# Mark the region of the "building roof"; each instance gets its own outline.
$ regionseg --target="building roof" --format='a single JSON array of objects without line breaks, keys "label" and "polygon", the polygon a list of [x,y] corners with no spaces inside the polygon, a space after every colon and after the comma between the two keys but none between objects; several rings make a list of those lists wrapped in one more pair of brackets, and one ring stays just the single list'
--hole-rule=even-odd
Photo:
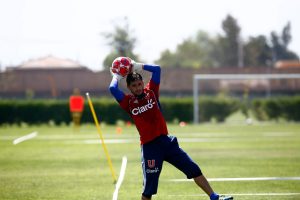
[{"label": "building roof", "polygon": [[85,67],[78,62],[68,59],[61,58],[55,57],[51,55],[48,55],[48,56],[35,59],[32,59],[22,63],[22,64],[17,67],[17,68],[22,69],[28,69],[37,68],[41,69],[58,68],[80,68]]},{"label": "building roof", "polygon": [[290,68],[300,68],[300,61],[298,60],[280,60],[282,61],[277,61],[275,64],[275,68],[279,69]]}]

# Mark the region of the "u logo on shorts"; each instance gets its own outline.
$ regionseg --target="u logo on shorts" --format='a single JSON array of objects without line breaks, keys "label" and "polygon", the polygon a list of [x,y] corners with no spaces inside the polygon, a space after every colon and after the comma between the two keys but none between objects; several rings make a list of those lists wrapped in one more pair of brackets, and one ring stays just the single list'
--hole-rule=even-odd
[{"label": "u logo on shorts", "polygon": [[147,160],[148,164],[149,169],[150,168],[154,168],[155,166],[155,160],[153,159],[151,160]]}]

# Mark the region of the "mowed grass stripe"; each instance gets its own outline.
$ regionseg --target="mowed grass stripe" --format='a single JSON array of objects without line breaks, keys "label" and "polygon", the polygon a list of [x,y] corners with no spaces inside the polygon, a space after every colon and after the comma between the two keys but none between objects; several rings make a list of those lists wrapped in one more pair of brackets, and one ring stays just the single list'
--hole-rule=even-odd
[{"label": "mowed grass stripe", "polygon": [[[295,192],[293,193],[241,193],[225,194],[220,194],[223,195],[230,195],[235,197],[236,196],[300,196],[300,193],[299,192]],[[208,196],[204,194],[196,194],[186,195],[182,195],[178,194],[180,195],[169,195],[167,196],[174,197],[191,197],[204,196]]]},{"label": "mowed grass stripe", "polygon": [[[237,178],[208,178],[208,181],[211,182],[227,182],[244,181],[296,181],[294,180],[300,181],[300,177],[246,177],[242,178],[241,177]],[[193,180],[191,179],[172,179],[167,181],[176,182],[193,182]]]},{"label": "mowed grass stripe", "polygon": [[[0,200],[9,200],[25,199],[46,200],[112,199],[115,187],[111,182],[111,176],[101,144],[89,145],[84,144],[84,140],[98,140],[98,136],[93,126],[81,126],[86,130],[82,132],[73,132],[72,127],[66,126],[54,127],[42,126],[18,127],[0,127],[0,136],[12,136],[11,141],[0,140]],[[173,135],[177,136],[181,146],[200,166],[205,175],[209,178],[218,177],[300,177],[300,124],[282,123],[274,123],[267,126],[260,126],[256,125],[226,126],[226,124],[217,124],[180,127],[176,125],[169,124],[169,132]],[[103,130],[105,139],[128,139],[137,141],[130,143],[116,143],[106,144],[117,172],[120,172],[122,155],[126,155],[128,159],[126,174],[118,194],[118,200],[133,199],[140,199],[142,187],[142,177],[139,140],[135,127],[123,127],[123,134],[116,134],[114,126],[106,126]],[[296,179],[289,181],[252,181],[230,182],[211,182],[214,190],[220,193],[239,194],[251,194],[280,193],[284,194],[300,192],[300,184]],[[152,198],[158,200],[170,200],[174,198],[169,194],[182,195],[178,199],[182,200],[201,199],[207,199],[207,196],[187,196],[195,194],[205,194],[191,182],[185,182],[181,184],[170,182],[161,181],[158,190],[158,194]],[[159,180],[182,179],[186,177],[169,163],[165,163]],[[15,146],[10,143],[13,139],[29,133],[36,129],[40,135],[36,138]],[[283,196],[255,196],[256,200],[270,199],[283,200],[297,199],[298,196],[281,195]],[[185,138],[190,139],[196,138],[203,139],[227,139],[231,142],[198,142],[180,141]],[[238,200],[251,200],[253,196],[237,196]]]}]

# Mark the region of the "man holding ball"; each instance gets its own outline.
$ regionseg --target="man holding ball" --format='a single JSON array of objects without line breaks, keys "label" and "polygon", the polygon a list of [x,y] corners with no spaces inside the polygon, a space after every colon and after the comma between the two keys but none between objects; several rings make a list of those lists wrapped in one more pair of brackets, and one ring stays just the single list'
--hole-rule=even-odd
[{"label": "man holding ball", "polygon": [[[138,63],[127,57],[118,57],[113,61],[111,70],[113,77],[109,88],[111,93],[120,105],[132,118],[140,135],[143,176],[144,178],[143,185],[142,200],[151,200],[152,195],[156,194],[157,192],[159,177],[164,160],[168,162],[184,173],[187,177],[189,179],[193,178],[196,184],[209,196],[211,200],[231,200],[233,197],[220,196],[216,193],[213,190],[197,164],[180,148],[176,137],[169,135],[166,123],[161,111],[161,107],[159,101],[159,91],[161,68],[157,65],[151,65],[140,63]],[[126,77],[127,88],[130,90],[131,94],[126,94],[118,88],[118,81]],[[144,70],[152,73],[151,79],[145,88],[142,76],[138,72]]]}]

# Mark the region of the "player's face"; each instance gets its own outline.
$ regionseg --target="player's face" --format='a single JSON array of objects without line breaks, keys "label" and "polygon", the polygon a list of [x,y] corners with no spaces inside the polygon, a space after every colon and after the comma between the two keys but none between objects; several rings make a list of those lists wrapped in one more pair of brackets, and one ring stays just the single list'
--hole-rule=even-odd
[{"label": "player's face", "polygon": [[137,96],[142,94],[144,89],[144,82],[141,80],[137,80],[132,82],[127,86],[129,90],[130,90],[133,95]]}]

